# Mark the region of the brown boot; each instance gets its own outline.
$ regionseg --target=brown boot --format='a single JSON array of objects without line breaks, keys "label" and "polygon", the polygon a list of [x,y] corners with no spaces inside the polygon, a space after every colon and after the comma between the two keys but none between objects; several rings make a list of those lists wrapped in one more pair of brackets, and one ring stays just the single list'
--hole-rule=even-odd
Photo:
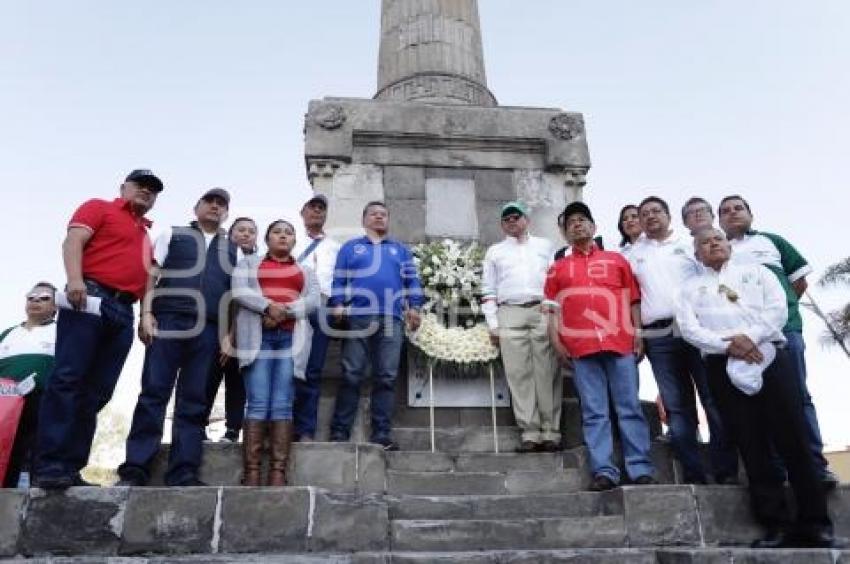
[{"label": "brown boot", "polygon": [[268,486],[285,486],[287,481],[286,475],[289,456],[294,433],[294,426],[292,421],[271,421],[271,449],[268,480]]},{"label": "brown boot", "polygon": [[266,435],[269,422],[262,420],[245,420],[243,427],[243,475],[241,483],[245,486],[261,486],[261,467],[263,447],[263,442]]}]

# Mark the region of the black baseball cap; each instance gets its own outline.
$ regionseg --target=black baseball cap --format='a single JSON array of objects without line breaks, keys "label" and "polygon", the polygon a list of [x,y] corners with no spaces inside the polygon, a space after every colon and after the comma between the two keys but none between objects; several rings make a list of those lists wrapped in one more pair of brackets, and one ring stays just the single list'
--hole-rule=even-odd
[{"label": "black baseball cap", "polygon": [[574,201],[566,206],[563,212],[559,216],[558,221],[560,225],[564,225],[570,216],[577,213],[585,216],[591,223],[595,223],[589,208],[587,205],[579,201]]},{"label": "black baseball cap", "polygon": [[223,200],[229,208],[230,199],[230,195],[225,189],[218,187],[210,189],[201,196],[200,200],[210,200],[213,198],[217,197]]},{"label": "black baseball cap", "polygon": [[131,181],[142,186],[148,187],[158,193],[162,191],[164,188],[162,181],[149,169],[135,169],[127,175],[124,182],[129,182]]}]

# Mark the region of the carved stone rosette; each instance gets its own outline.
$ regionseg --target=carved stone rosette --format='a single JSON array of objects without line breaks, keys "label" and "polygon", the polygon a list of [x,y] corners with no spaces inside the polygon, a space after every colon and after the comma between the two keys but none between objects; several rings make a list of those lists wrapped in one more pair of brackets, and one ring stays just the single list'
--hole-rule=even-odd
[{"label": "carved stone rosette", "polygon": [[308,115],[308,119],[320,127],[327,130],[333,130],[342,126],[346,121],[347,117],[343,108],[338,105],[324,105],[318,109],[313,113]]},{"label": "carved stone rosette", "polygon": [[567,141],[572,141],[580,136],[584,134],[584,124],[582,116],[578,114],[561,113],[551,117],[548,128],[550,132],[554,137]]}]

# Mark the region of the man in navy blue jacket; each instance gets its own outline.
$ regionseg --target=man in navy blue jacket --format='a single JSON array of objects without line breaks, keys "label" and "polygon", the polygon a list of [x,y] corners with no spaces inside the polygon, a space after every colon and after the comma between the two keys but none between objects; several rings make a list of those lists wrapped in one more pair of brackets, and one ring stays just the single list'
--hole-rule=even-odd
[{"label": "man in navy blue jacket", "polygon": [[385,450],[397,450],[398,446],[391,440],[392,414],[395,395],[395,384],[403,342],[405,322],[412,331],[418,328],[420,322],[419,309],[425,301],[411,251],[402,243],[388,237],[389,213],[383,202],[367,203],[363,212],[363,225],[367,235],[349,241],[343,245],[337,256],[329,304],[334,319],[348,318],[350,332],[343,341],[342,362],[343,379],[340,383],[330,433],[331,441],[348,441],[359,402],[359,389],[370,357],[372,361],[371,432],[370,442],[381,445]]},{"label": "man in navy blue jacket", "polygon": [[211,363],[217,362],[219,342],[219,316],[228,309],[222,298],[231,290],[231,275],[237,259],[237,249],[220,226],[226,219],[230,198],[226,190],[214,187],[201,197],[195,207],[196,220],[187,227],[174,227],[161,235],[154,244],[152,269],[149,290],[156,283],[155,291],[148,293],[143,301],[139,337],[147,345],[140,392],[126,446],[126,461],[119,467],[120,485],[146,485],[150,478],[150,466],[160,447],[167,404],[176,385],[171,447],[165,481],[167,485],[182,486],[205,485],[197,478],[201,460],[206,408],[206,387]]}]

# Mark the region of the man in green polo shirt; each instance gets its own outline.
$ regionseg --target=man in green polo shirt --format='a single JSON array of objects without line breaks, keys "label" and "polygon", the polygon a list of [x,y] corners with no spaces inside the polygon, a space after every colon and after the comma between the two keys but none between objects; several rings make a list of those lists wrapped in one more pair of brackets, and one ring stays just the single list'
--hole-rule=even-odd
[{"label": "man in green polo shirt", "polygon": [[39,282],[26,295],[26,321],[11,327],[0,333],[0,378],[5,378],[22,381],[31,375],[35,375],[35,389],[27,395],[23,412],[21,416],[3,487],[15,487],[18,483],[21,472],[30,470],[30,461],[36,433],[40,400],[45,381],[52,371],[54,363],[54,351],[56,336],[56,328],[54,318],[56,312],[55,297],[56,288],[48,282]]}]

